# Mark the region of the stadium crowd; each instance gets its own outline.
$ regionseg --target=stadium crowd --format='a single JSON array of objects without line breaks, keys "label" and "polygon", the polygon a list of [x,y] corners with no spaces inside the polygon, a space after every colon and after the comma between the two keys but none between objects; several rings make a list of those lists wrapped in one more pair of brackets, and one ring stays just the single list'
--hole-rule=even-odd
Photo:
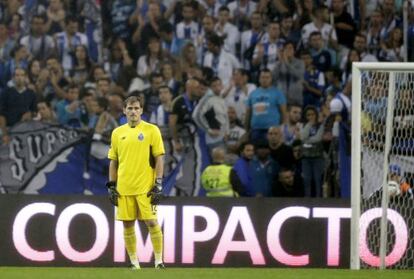
[{"label": "stadium crowd", "polygon": [[[130,95],[137,95],[145,103],[142,118],[162,128],[164,140],[171,142],[175,153],[184,152],[182,137],[184,129],[196,129],[202,131],[211,154],[212,165],[203,173],[202,182],[209,196],[268,196],[345,197],[339,185],[339,123],[349,123],[351,108],[351,62],[404,61],[405,48],[412,46],[403,42],[402,0],[361,0],[352,2],[343,0],[125,0],[102,1],[99,8],[97,1],[29,0],[0,1],[0,129],[2,145],[10,141],[9,128],[19,122],[29,120],[47,121],[94,131],[97,138],[108,141],[112,130],[126,121],[123,112],[123,100]],[[87,35],[92,22],[95,27],[92,37]],[[91,39],[102,38],[92,44]]]}]

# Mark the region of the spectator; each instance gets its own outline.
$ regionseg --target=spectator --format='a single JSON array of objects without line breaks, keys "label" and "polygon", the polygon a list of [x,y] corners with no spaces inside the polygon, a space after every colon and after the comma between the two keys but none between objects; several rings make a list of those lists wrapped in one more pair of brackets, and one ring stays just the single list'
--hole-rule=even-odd
[{"label": "spectator", "polygon": [[159,38],[154,36],[154,37],[149,38],[148,46],[146,50],[146,54],[141,56],[140,57],[137,64],[137,69],[138,75],[146,79],[150,76],[151,73],[160,71],[160,66],[162,62],[165,57],[162,50]]},{"label": "spectator", "polygon": [[131,27],[139,21],[136,17],[138,15],[134,13],[136,6],[136,1],[132,0],[114,0],[111,4],[110,10],[111,24],[111,31],[114,37],[120,38],[124,40],[128,40],[132,35],[133,31]]},{"label": "spectator", "polygon": [[194,20],[195,16],[195,12],[194,7],[191,3],[184,3],[182,7],[182,14],[183,20],[176,25],[176,31],[175,33],[178,40],[185,41],[196,41],[197,38],[199,34],[200,28],[199,24]]},{"label": "spectator", "polygon": [[12,49],[14,48],[15,42],[14,40],[9,37],[6,23],[4,21],[0,21],[0,62],[4,62],[9,60],[11,58],[10,54]]},{"label": "spectator", "polygon": [[46,20],[44,16],[38,15],[34,15],[31,21],[31,30],[30,34],[25,36],[20,39],[20,44],[24,45],[30,53],[32,57],[41,61],[45,61],[49,57],[55,54],[56,49],[54,39],[50,36],[45,34],[45,24]]},{"label": "spectator", "polygon": [[158,90],[161,86],[165,85],[162,75],[156,72],[151,74],[149,79],[150,81],[150,87],[143,91],[145,96],[146,104],[147,105],[143,106],[143,110],[146,114],[150,115],[160,104],[159,94]]},{"label": "spectator", "polygon": [[267,29],[267,34],[262,38],[261,42],[256,45],[254,52],[252,61],[252,65],[261,69],[265,69],[266,68],[272,71],[275,69],[279,56],[279,52],[285,43],[284,39],[280,39],[280,24],[277,22],[269,22]]},{"label": "spectator", "polygon": [[315,67],[312,57],[309,51],[303,50],[301,53],[301,59],[304,63],[305,67],[304,81],[303,102],[303,107],[310,105],[315,106],[319,108],[321,105],[323,97],[323,90],[325,86],[325,78],[324,74]]},{"label": "spectator", "polygon": [[244,121],[246,112],[246,102],[250,94],[256,89],[256,85],[248,82],[249,78],[247,70],[240,68],[233,70],[232,82],[229,87],[224,89],[222,96],[225,99],[227,106],[231,106],[235,108],[239,121]]},{"label": "spectator", "polygon": [[404,56],[405,50],[404,46],[402,30],[399,28],[394,28],[390,33],[385,43],[381,44],[381,49],[379,53],[379,56],[380,60],[384,61],[393,62],[400,62],[404,61]]},{"label": "spectator", "polygon": [[29,60],[29,54],[25,46],[21,45],[16,45],[13,49],[10,54],[11,54],[12,59],[6,61],[5,66],[4,72],[2,78],[3,88],[7,83],[9,81],[10,81],[14,73],[16,68],[21,68],[27,71]]},{"label": "spectator", "polygon": [[296,1],[286,0],[277,0],[273,1],[261,0],[259,2],[257,10],[259,11],[268,18],[271,19],[279,19],[282,15],[283,14],[293,14],[296,8]]},{"label": "spectator", "polygon": [[211,80],[211,90],[202,97],[193,112],[192,116],[197,126],[205,132],[206,143],[210,150],[219,146],[224,146],[224,139],[229,131],[229,124],[227,107],[220,95],[223,87],[221,80],[216,77]]},{"label": "spectator", "polygon": [[300,139],[300,132],[302,128],[302,123],[300,122],[302,117],[302,107],[298,105],[294,104],[288,106],[287,110],[288,118],[288,122],[281,125],[281,129],[283,134],[285,144],[289,145],[293,145],[292,144],[295,140]]},{"label": "spectator", "polygon": [[249,19],[251,18],[257,7],[257,3],[251,0],[237,0],[231,2],[227,4],[227,6],[229,10],[231,19],[238,28],[239,31],[242,32],[246,30],[248,28],[249,24]]},{"label": "spectator", "polygon": [[13,81],[12,86],[5,89],[5,91],[0,94],[0,129],[2,133],[2,140],[3,144],[7,144],[10,140],[7,129],[20,121],[24,121],[31,120],[36,109],[36,94],[32,90],[28,89],[26,84],[27,78],[26,71],[21,68],[14,68]]},{"label": "spectator", "polygon": [[255,193],[252,182],[251,161],[254,156],[254,145],[248,141],[247,143],[243,143],[240,147],[239,154],[239,159],[235,163],[231,171],[230,178],[231,183],[233,186],[235,191],[238,192],[239,196],[244,197],[251,197],[255,196]]},{"label": "spectator", "polygon": [[189,133],[191,133],[191,129],[194,129],[194,124],[192,118],[192,114],[197,100],[199,96],[199,90],[200,82],[195,79],[188,79],[185,85],[185,92],[174,99],[172,106],[172,111],[169,117],[169,125],[171,136],[173,140],[173,144],[175,151],[179,153],[179,152],[183,151],[183,137],[188,136]]},{"label": "spectator", "polygon": [[88,77],[92,64],[92,63],[89,57],[87,47],[83,45],[79,45],[75,47],[74,60],[74,66],[72,70],[70,71],[69,75],[71,79],[71,82],[78,84],[82,86],[84,85]]},{"label": "spectator", "polygon": [[44,100],[39,100],[37,103],[37,113],[35,117],[34,116],[34,120],[39,121],[56,124],[57,122],[56,114],[55,113],[52,108],[50,103],[47,101],[43,99]]},{"label": "spectator", "polygon": [[227,150],[231,153],[236,154],[242,140],[242,139],[246,132],[237,116],[236,110],[233,106],[228,106],[229,131],[229,133],[225,139],[226,141]]},{"label": "spectator", "polygon": [[109,77],[102,76],[102,77],[97,80],[96,83],[96,95],[99,97],[105,97],[110,94],[111,90],[111,81]]},{"label": "spectator", "polygon": [[158,89],[158,94],[160,102],[160,103],[156,109],[151,113],[150,122],[155,124],[159,127],[168,127],[168,121],[172,108],[172,103],[173,95],[171,90],[170,87],[169,87],[165,85],[161,85]]},{"label": "spectator", "polygon": [[286,14],[281,17],[280,26],[280,30],[281,32],[280,37],[284,40],[293,42],[296,47],[301,39],[301,35],[300,30],[295,29],[293,20],[292,15],[288,14]]},{"label": "spectator", "polygon": [[342,73],[340,69],[335,67],[329,69],[325,72],[326,80],[327,80],[326,85],[327,86],[324,90],[324,96],[331,95],[335,96],[337,93],[341,92],[343,87],[342,84]]},{"label": "spectator", "polygon": [[353,45],[354,38],[356,31],[356,25],[354,20],[350,14],[346,11],[345,6],[344,0],[332,0],[332,6],[331,6],[334,17],[335,30],[338,37],[338,43],[344,47],[348,48],[352,48],[352,43]]},{"label": "spectator", "polygon": [[286,168],[282,168],[277,175],[277,179],[274,184],[273,189],[273,197],[303,197],[303,188],[302,183],[300,177],[295,175],[294,171]]},{"label": "spectator", "polygon": [[111,50],[110,54],[109,61],[105,61],[105,71],[109,73],[112,80],[118,83],[121,78],[121,74],[125,67],[132,67],[133,61],[127,49],[125,41],[119,38],[111,44]]},{"label": "spectator", "polygon": [[121,95],[112,93],[107,96],[108,102],[108,111],[111,115],[117,122],[119,124],[120,124],[124,115],[123,114],[123,98]]},{"label": "spectator", "polygon": [[252,184],[255,196],[264,197],[272,197],[272,186],[274,178],[274,174],[277,173],[279,168],[276,162],[272,159],[270,155],[270,151],[268,145],[265,141],[258,141],[255,146],[255,157],[251,160]]},{"label": "spectator", "polygon": [[350,49],[347,56],[346,66],[342,75],[342,76],[341,80],[343,84],[345,84],[349,81],[351,81],[352,73],[352,63],[356,62],[360,62],[360,56],[358,52],[354,49]]},{"label": "spectator", "polygon": [[[357,33],[354,40],[353,47],[359,54],[362,63],[363,62],[376,62],[378,61],[377,57],[371,54],[367,51],[367,40],[366,36],[362,33]],[[347,57],[348,53],[347,52],[343,52],[343,57],[341,62],[340,60],[340,67],[342,70],[345,69],[348,56]]]},{"label": "spectator", "polygon": [[160,4],[156,1],[148,3],[147,20],[143,19],[141,15],[138,16],[139,20],[138,28],[134,32],[132,40],[134,44],[138,44],[140,49],[145,50],[151,43],[151,39],[154,37],[160,38],[159,30],[161,25],[163,25],[165,21],[161,12]]},{"label": "spectator", "polygon": [[159,34],[161,41],[162,49],[166,54],[168,56],[174,57],[178,56],[182,47],[179,43],[177,39],[174,35],[174,27],[171,23],[164,21],[159,27]]},{"label": "spectator", "polygon": [[266,138],[267,131],[270,127],[279,125],[287,122],[286,99],[283,93],[274,87],[272,85],[272,73],[266,69],[260,72],[259,81],[260,87],[253,91],[249,96],[247,102],[247,108],[245,122],[245,127],[247,132],[251,132],[250,139],[253,141]]},{"label": "spectator", "polygon": [[326,6],[321,5],[315,9],[313,13],[312,22],[307,24],[302,27],[302,42],[305,48],[307,47],[309,42],[310,34],[316,31],[320,32],[322,37],[324,47],[331,47],[336,50],[337,46],[337,35],[335,30],[333,26],[325,22],[328,20],[328,10]]},{"label": "spectator", "polygon": [[109,143],[111,134],[113,130],[118,126],[118,124],[114,117],[107,111],[109,103],[107,99],[103,97],[100,97],[93,101],[97,103],[95,111],[97,117],[95,123],[91,123],[91,127],[94,128],[94,139],[98,140],[102,140]]},{"label": "spectator", "polygon": [[287,42],[281,50],[280,53],[279,60],[276,64],[274,70],[274,79],[275,85],[284,95],[287,101],[287,104],[293,104],[293,103],[303,105],[303,82],[305,69],[303,61],[299,59],[295,58],[295,53],[294,46],[292,42]]},{"label": "spectator", "polygon": [[204,60],[205,55],[208,51],[208,47],[207,38],[212,35],[215,34],[215,23],[216,21],[214,17],[207,15],[205,15],[202,20],[202,29],[198,36],[196,43],[197,47],[197,63],[202,64]]},{"label": "spectator", "polygon": [[369,19],[369,23],[368,25],[369,27],[367,31],[368,52],[373,55],[377,57],[379,53],[381,45],[380,45],[383,40],[385,39],[386,35],[386,29],[383,25],[383,15],[381,11],[379,10],[375,10]]},{"label": "spectator", "polygon": [[294,169],[295,165],[295,159],[293,155],[293,151],[291,146],[284,144],[283,134],[281,128],[277,126],[273,126],[268,129],[267,138],[269,145],[271,157],[278,163],[280,167],[282,167],[290,169]]},{"label": "spectator", "polygon": [[165,84],[170,88],[173,95],[175,97],[179,95],[182,86],[181,82],[176,78],[178,77],[179,79],[179,74],[178,74],[174,64],[170,62],[164,62],[161,66],[161,72],[160,72],[163,78]]},{"label": "spectator", "polygon": [[219,14],[219,9],[221,6],[220,2],[217,0],[202,0],[201,2],[200,0],[200,5],[201,9],[205,15],[212,16],[212,17],[217,18]]},{"label": "spectator", "polygon": [[400,26],[401,22],[401,18],[398,15],[395,9],[395,0],[383,0],[381,5],[381,9],[383,17],[383,26],[385,29],[385,38],[388,38],[393,29]]},{"label": "spectator", "polygon": [[201,178],[201,183],[206,192],[206,197],[234,197],[238,195],[234,190],[231,182],[230,175],[232,168],[224,163],[226,155],[224,149],[220,147],[217,147],[212,150],[212,164],[205,169],[202,173]]},{"label": "spectator", "polygon": [[208,39],[208,51],[205,57],[204,56],[203,66],[211,68],[214,72],[222,81],[225,88],[229,86],[231,79],[231,75],[235,69],[239,68],[240,66],[239,62],[235,56],[229,53],[222,49],[223,43],[222,38],[217,35],[211,35]]},{"label": "spectator", "polygon": [[297,4],[297,13],[298,17],[296,20],[296,25],[300,26],[301,27],[311,22],[312,22],[312,18],[314,9],[315,9],[313,0],[301,0],[296,2]]},{"label": "spectator", "polygon": [[187,43],[182,49],[181,54],[179,58],[179,67],[183,75],[181,79],[185,80],[190,76],[193,69],[197,67],[198,67],[196,49],[193,43]]},{"label": "spectator", "polygon": [[311,33],[309,41],[309,50],[312,56],[314,63],[315,66],[319,71],[324,72],[328,70],[330,68],[335,64],[335,60],[333,56],[331,55],[332,51],[325,47],[322,40],[321,33],[317,31]]},{"label": "spectator", "polygon": [[305,196],[310,198],[312,195],[312,184],[316,187],[314,192],[316,197],[322,197],[322,189],[324,166],[323,148],[322,141],[322,137],[324,130],[323,124],[319,122],[319,118],[317,108],[312,106],[305,107],[306,122],[301,132],[302,147],[302,174],[304,182]]},{"label": "spectator", "polygon": [[251,29],[242,32],[241,37],[241,47],[240,60],[243,66],[247,70],[251,70],[251,60],[253,57],[254,50],[256,46],[256,44],[260,42],[261,38],[266,34],[263,28],[263,23],[262,14],[256,11],[252,14],[250,19]]},{"label": "spectator", "polygon": [[66,13],[61,0],[50,0],[49,5],[46,12],[47,16],[47,20],[45,28],[48,35],[53,35],[55,34],[63,31],[65,27],[65,21]]},{"label": "spectator", "polygon": [[351,82],[348,82],[345,86],[343,91],[334,97],[330,104],[330,110],[335,118],[332,134],[338,143],[338,155],[340,182],[341,198],[350,198],[350,175],[351,163],[350,159],[351,147],[350,137],[351,105]]},{"label": "spectator", "polygon": [[81,113],[82,115],[81,107],[81,103],[79,99],[79,88],[75,85],[70,85],[65,93],[64,99],[59,101],[56,105],[56,110],[58,122],[61,124],[76,127],[81,127]]},{"label": "spectator", "polygon": [[60,61],[62,65],[66,76],[74,65],[73,56],[76,46],[81,45],[88,46],[88,39],[86,35],[78,31],[79,27],[78,19],[72,16],[68,16],[65,20],[65,31],[55,34],[55,39],[56,41],[58,54],[60,58]]},{"label": "spectator", "polygon": [[224,45],[223,49],[228,52],[229,52],[235,56],[237,55],[236,51],[236,47],[240,42],[240,33],[237,27],[230,22],[230,11],[227,6],[223,6],[219,8],[218,21],[214,27],[214,31],[220,36],[224,38]]},{"label": "spectator", "polygon": [[23,32],[22,27],[22,16],[18,13],[14,13],[11,17],[8,28],[9,34],[9,38],[17,42],[21,36]]},{"label": "spectator", "polygon": [[41,95],[36,87],[39,79],[39,77],[42,71],[41,64],[40,66],[40,61],[35,59],[33,59],[29,62],[28,67],[28,88],[29,88],[34,91],[37,95]]}]

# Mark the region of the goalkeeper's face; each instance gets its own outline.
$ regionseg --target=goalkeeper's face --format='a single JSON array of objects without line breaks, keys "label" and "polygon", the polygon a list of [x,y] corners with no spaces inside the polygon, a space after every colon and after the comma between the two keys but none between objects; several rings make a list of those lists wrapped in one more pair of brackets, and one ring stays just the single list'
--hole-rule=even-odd
[{"label": "goalkeeper's face", "polygon": [[142,108],[139,102],[130,102],[132,103],[128,103],[124,109],[124,112],[127,118],[129,124],[130,123],[136,123],[140,121],[141,120]]}]

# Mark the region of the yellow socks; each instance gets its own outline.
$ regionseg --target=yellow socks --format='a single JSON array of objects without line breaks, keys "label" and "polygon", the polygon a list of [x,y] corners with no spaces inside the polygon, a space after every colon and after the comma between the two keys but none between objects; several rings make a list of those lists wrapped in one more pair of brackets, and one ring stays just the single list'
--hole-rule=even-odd
[{"label": "yellow socks", "polygon": [[131,264],[135,267],[138,268],[140,267],[137,258],[136,245],[136,241],[135,228],[136,227],[133,226],[124,228],[124,240],[126,249],[130,259]]},{"label": "yellow socks", "polygon": [[155,266],[163,262],[162,258],[163,250],[163,235],[161,229],[162,228],[158,225],[152,227],[148,226],[148,228],[150,235],[154,251],[155,262]]}]

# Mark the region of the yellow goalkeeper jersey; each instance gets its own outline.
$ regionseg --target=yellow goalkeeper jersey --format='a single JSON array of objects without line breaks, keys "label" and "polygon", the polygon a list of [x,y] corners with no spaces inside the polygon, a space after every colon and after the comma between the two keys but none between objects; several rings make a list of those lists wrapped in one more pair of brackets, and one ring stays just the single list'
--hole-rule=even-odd
[{"label": "yellow goalkeeper jersey", "polygon": [[133,128],[126,124],[117,128],[112,132],[111,141],[111,146],[108,153],[108,159],[118,161],[117,182],[117,189],[120,195],[138,195],[147,193],[152,188],[155,178],[155,163],[154,158],[165,153],[162,139],[160,131],[158,127],[154,125],[141,120],[139,124]]}]

